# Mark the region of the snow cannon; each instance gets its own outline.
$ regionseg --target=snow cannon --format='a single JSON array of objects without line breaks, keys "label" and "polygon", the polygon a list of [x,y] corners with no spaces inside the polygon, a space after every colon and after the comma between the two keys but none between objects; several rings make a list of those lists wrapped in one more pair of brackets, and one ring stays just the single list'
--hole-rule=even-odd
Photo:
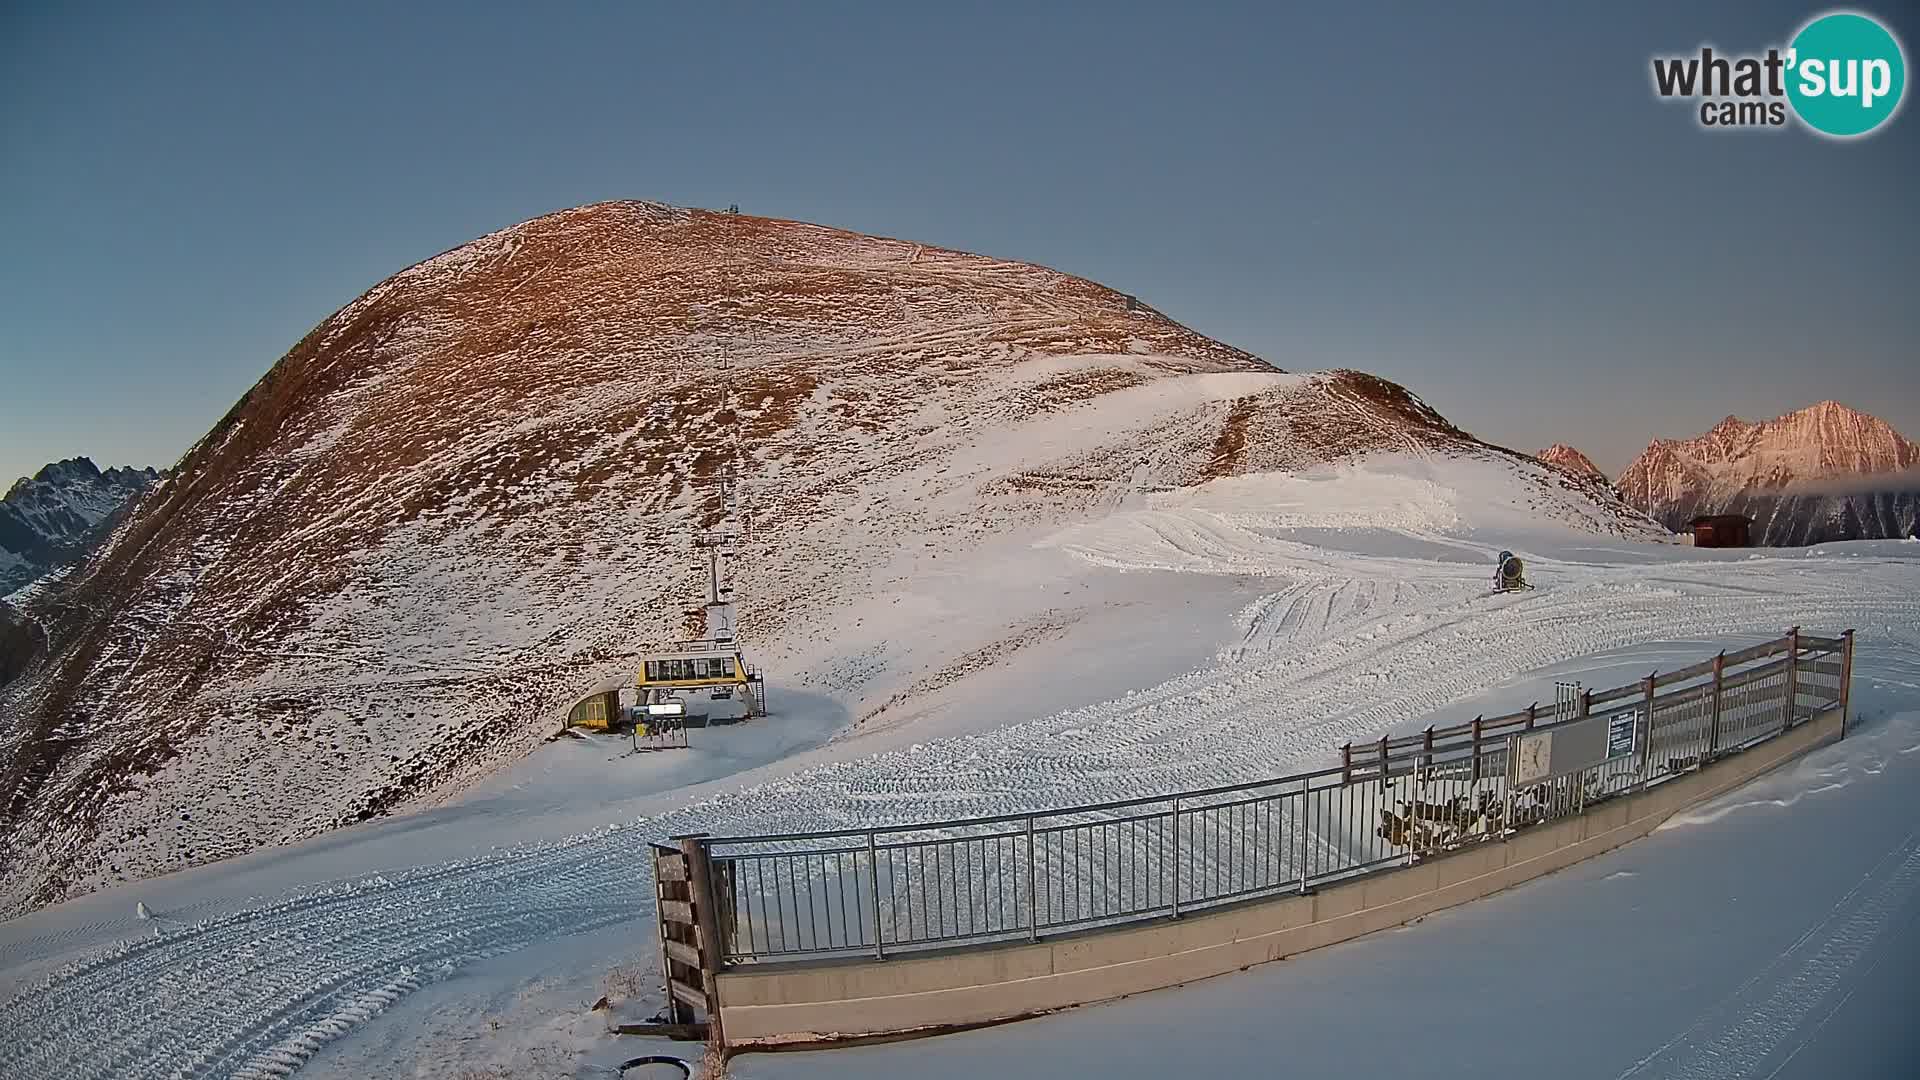
[{"label": "snow cannon", "polygon": [[1510,551],[1503,551],[1499,553],[1494,583],[1495,591],[1509,591],[1523,589],[1528,589],[1532,587],[1525,579],[1523,562]]}]

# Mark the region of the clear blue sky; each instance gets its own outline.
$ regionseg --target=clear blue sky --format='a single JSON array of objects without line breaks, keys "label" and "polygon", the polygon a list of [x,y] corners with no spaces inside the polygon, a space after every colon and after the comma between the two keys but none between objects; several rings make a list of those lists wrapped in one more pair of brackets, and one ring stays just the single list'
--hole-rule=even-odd
[{"label": "clear blue sky", "polygon": [[[106,463],[170,463],[304,332],[387,274],[477,235],[555,208],[623,196],[744,209],[1044,263],[1138,294],[1177,319],[1294,370],[1354,366],[1404,382],[1475,434],[1528,450],[1564,438],[1616,471],[1651,437],[1696,434],[1727,413],[1763,418],[1829,396],[1872,410],[1920,438],[1919,114],[1911,101],[1881,135],[1850,144],[1797,132],[1712,136],[1648,89],[1651,54],[1780,45],[1820,5],[1416,4],[1276,10],[1267,5],[1007,5],[770,5],[137,5],[121,8],[11,3],[0,18],[0,478],[79,452]],[[1914,57],[1920,16],[1881,6]]]}]

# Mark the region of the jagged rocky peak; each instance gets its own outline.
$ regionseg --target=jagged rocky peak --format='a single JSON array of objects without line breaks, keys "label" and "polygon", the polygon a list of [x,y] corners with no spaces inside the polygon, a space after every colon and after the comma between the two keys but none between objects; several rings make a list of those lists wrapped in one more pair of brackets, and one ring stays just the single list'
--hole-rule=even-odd
[{"label": "jagged rocky peak", "polygon": [[1627,500],[1673,528],[1681,528],[1697,513],[1744,513],[1756,518],[1755,532],[1768,543],[1795,544],[1826,540],[1910,535],[1920,480],[1912,471],[1920,462],[1920,449],[1882,419],[1831,399],[1763,422],[1748,422],[1731,415],[1702,435],[1691,439],[1657,439],[1623,472],[1617,484]]},{"label": "jagged rocky peak", "polygon": [[30,477],[20,477],[9,488],[8,496],[33,484],[44,484],[56,486],[103,485],[118,487],[143,487],[151,483],[161,475],[160,470],[150,467],[117,466],[103,470],[88,456],[78,456],[47,463]]},{"label": "jagged rocky peak", "polygon": [[1556,443],[1534,455],[1541,461],[1569,470],[1578,474],[1604,478],[1604,474],[1589,458],[1576,448],[1563,443]]},{"label": "jagged rocky peak", "polygon": [[160,478],[158,469],[118,467],[103,471],[84,455],[50,463],[29,476],[17,479],[0,502],[0,596],[11,592],[57,568],[84,558],[105,535],[131,502]]}]

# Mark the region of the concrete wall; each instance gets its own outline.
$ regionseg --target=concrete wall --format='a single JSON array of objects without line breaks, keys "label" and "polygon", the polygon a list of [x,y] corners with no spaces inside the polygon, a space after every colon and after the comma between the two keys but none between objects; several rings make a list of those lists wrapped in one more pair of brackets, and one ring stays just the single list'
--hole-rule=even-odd
[{"label": "concrete wall", "polygon": [[892,958],[740,967],[717,976],[723,1028],[729,1045],[824,1041],[859,1036],[890,1035],[993,1022],[1170,987],[1340,942],[1508,888],[1643,837],[1675,812],[1734,787],[1841,734],[1843,709],[1834,707],[1783,736],[1637,795],[1609,800],[1581,815],[1529,828],[1504,841],[1487,842],[1404,869],[1383,871],[1301,896],[1288,896],[1183,917],[1020,944],[975,947]]}]

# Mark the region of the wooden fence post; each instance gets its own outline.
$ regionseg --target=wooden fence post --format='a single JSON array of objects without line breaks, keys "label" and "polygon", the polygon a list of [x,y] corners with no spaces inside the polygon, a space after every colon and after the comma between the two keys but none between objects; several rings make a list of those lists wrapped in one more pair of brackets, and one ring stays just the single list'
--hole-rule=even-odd
[{"label": "wooden fence post", "polygon": [[1343,786],[1351,784],[1353,763],[1352,752],[1353,748],[1351,742],[1342,746],[1342,768],[1341,781]]},{"label": "wooden fence post", "polygon": [[686,860],[697,934],[710,1039],[722,1046],[726,1045],[723,1028],[717,978],[722,962],[722,940],[719,932],[711,863],[705,837],[692,836],[680,839],[681,850]]},{"label": "wooden fence post", "polygon": [[676,945],[685,945],[670,934],[665,905],[669,902],[678,900],[686,884],[677,878],[669,879],[669,872],[661,857],[665,852],[668,858],[679,860],[680,868],[684,868],[684,859],[678,851],[655,844],[651,853],[655,880],[656,924],[661,952],[661,972],[667,1009],[667,1021],[674,1024],[691,1025],[696,1021],[691,1006],[674,993],[673,963]]}]

